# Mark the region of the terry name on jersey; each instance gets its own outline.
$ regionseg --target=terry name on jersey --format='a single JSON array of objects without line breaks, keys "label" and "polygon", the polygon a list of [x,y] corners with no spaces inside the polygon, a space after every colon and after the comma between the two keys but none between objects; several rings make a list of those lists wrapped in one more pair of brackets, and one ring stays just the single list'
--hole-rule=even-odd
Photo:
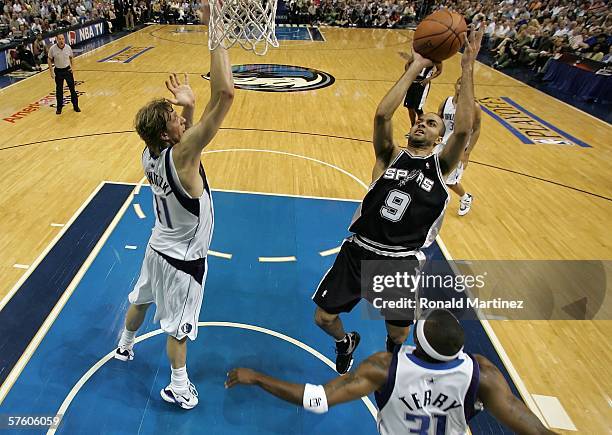
[{"label": "terry name on jersey", "polygon": [[[455,400],[449,400],[449,396],[443,393],[439,392],[432,402],[432,389],[423,391],[421,397],[418,393],[414,393],[407,397],[405,396],[399,398],[410,411],[416,411],[428,406],[432,406],[438,408],[443,412],[447,412],[452,409],[462,407],[461,403]],[[427,382],[435,382],[433,378]]]},{"label": "terry name on jersey", "polygon": [[424,176],[420,169],[415,169],[409,170],[393,168],[388,168],[385,172],[383,176],[384,179],[397,180],[401,180],[399,184],[401,186],[405,185],[409,181],[415,179],[418,186],[427,192],[430,192],[434,185],[434,181]]}]

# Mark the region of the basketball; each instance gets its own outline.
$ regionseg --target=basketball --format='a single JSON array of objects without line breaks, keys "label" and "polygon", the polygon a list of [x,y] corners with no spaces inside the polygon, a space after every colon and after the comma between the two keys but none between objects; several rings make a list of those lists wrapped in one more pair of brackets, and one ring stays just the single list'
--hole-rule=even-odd
[{"label": "basketball", "polygon": [[463,44],[463,35],[467,30],[467,25],[462,15],[452,12],[447,9],[441,9],[427,16],[418,26],[415,31],[413,40],[414,50],[423,56],[435,62],[440,62],[453,56]]}]

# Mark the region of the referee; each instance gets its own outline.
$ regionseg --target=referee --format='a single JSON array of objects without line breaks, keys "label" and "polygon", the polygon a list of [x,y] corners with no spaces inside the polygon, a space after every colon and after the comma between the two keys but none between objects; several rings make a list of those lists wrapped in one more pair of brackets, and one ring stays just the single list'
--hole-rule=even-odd
[{"label": "referee", "polygon": [[78,96],[75,89],[74,79],[72,71],[73,63],[73,53],[71,47],[65,43],[65,38],[63,34],[59,34],[56,38],[56,43],[51,46],[48,53],[48,58],[49,70],[52,78],[54,78],[56,85],[56,114],[61,114],[63,105],[63,83],[65,79],[69,88],[71,96],[71,101],[75,112],[81,111],[78,105]]}]

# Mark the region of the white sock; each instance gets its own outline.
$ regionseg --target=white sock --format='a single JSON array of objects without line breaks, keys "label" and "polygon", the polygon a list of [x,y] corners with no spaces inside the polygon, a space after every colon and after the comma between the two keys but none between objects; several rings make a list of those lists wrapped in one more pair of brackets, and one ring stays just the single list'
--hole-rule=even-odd
[{"label": "white sock", "polygon": [[461,200],[467,201],[469,199],[470,195],[466,192],[461,198]]},{"label": "white sock", "polygon": [[171,386],[174,391],[180,394],[188,392],[189,383],[188,374],[187,376],[186,366],[177,369],[171,368]]},{"label": "white sock", "polygon": [[131,349],[133,346],[135,340],[135,336],[137,331],[130,331],[125,328],[124,327],[119,343],[119,347],[121,347]]}]

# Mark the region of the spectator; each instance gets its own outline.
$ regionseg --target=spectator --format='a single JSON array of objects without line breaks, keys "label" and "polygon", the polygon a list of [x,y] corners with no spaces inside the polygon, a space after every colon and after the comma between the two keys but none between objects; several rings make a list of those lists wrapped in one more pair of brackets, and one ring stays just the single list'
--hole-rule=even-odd
[{"label": "spectator", "polygon": [[23,70],[28,71],[41,70],[36,64],[33,53],[28,49],[26,48],[24,44],[20,44],[17,48],[17,59],[19,62],[19,67]]}]

